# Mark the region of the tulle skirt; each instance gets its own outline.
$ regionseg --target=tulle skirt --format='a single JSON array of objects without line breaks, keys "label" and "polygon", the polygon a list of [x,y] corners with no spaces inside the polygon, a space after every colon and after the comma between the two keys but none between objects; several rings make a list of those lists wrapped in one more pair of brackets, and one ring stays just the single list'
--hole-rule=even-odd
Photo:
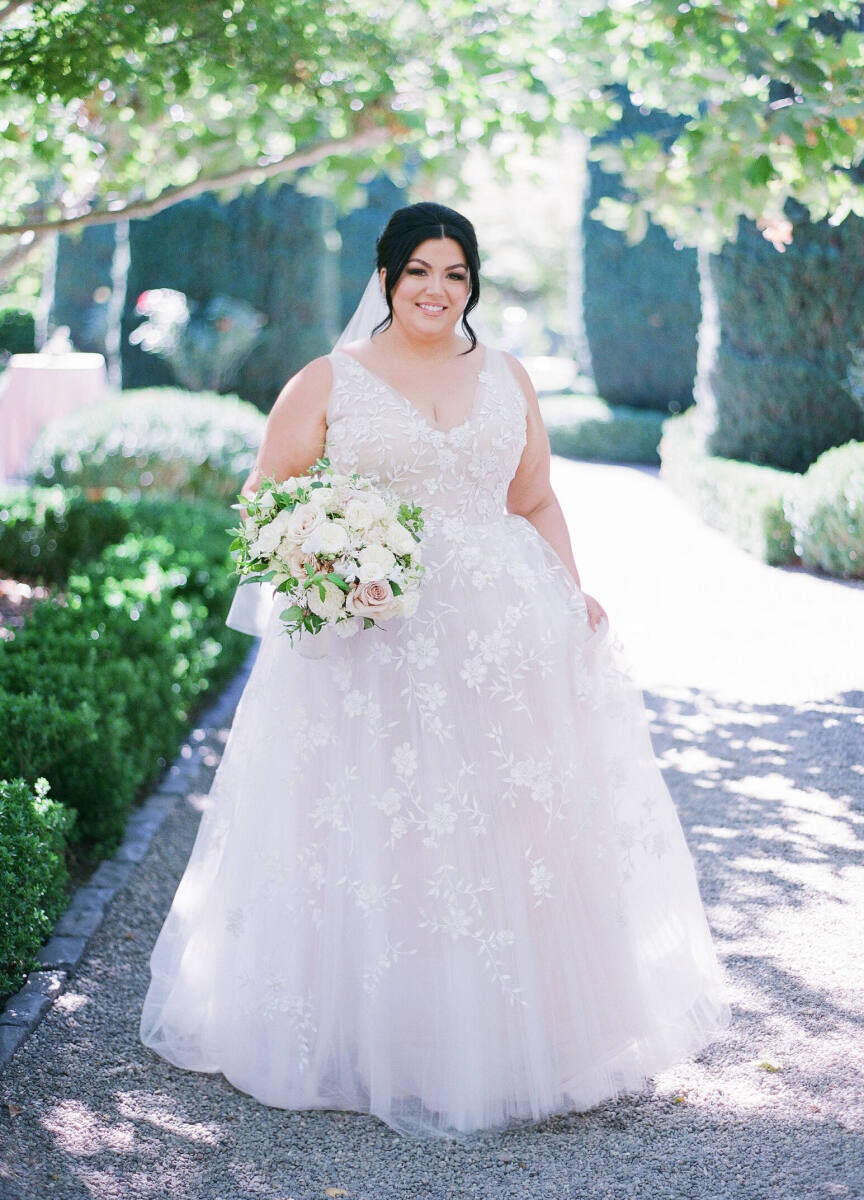
[{"label": "tulle skirt", "polygon": [[277,598],[207,799],[192,853],[151,956],[152,977],[141,1017],[142,1042],[179,1067],[222,1075],[264,1104],[293,1109],[330,1108],[372,1113],[401,1133],[448,1136],[590,1107],[628,1091],[706,1045],[730,1020],[724,985],[680,823],[653,753],[644,703],[608,623],[591,632],[581,591],[545,539],[523,518],[511,514],[473,525],[454,519],[428,523],[424,539],[427,573],[417,614],[344,640],[328,632],[323,657],[306,657],[281,633]]}]

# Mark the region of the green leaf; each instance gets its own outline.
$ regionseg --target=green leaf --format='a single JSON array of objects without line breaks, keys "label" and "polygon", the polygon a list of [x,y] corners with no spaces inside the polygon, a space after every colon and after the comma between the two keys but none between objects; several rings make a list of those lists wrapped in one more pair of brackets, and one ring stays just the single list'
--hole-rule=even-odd
[{"label": "green leaf", "polygon": [[761,186],[768,182],[769,179],[776,177],[776,172],[768,155],[762,154],[751,163],[745,172],[745,176],[749,182],[757,186]]}]

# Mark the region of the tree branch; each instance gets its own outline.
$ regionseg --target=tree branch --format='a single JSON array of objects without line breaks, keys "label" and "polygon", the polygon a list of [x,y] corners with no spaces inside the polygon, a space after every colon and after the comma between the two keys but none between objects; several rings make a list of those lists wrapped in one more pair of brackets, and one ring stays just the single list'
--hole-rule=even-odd
[{"label": "tree branch", "polygon": [[73,229],[90,225],[110,224],[120,219],[140,219],[154,215],[183,200],[194,197],[208,191],[241,184],[257,179],[267,178],[312,165],[334,154],[363,152],[394,138],[393,129],[381,126],[366,130],[342,139],[334,139],[282,157],[274,162],[263,165],[250,165],[220,175],[201,177],[186,185],[168,189],[151,200],[131,201],[111,210],[92,210],[77,216],[16,224],[0,224],[0,235],[18,235],[31,231],[38,235],[54,232],[67,232]]},{"label": "tree branch", "polygon": [[18,263],[26,259],[37,248],[44,238],[45,234],[37,234],[28,242],[20,241],[0,258],[0,284],[5,278],[5,273]]}]

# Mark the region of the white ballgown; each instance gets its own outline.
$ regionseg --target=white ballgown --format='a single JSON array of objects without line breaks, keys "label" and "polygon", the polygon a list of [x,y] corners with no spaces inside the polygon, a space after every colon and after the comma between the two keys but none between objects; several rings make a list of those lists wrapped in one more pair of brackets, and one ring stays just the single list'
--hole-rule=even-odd
[{"label": "white ballgown", "polygon": [[342,639],[329,632],[326,657],[306,657],[281,630],[278,600],[273,607],[207,800],[190,858],[151,956],[152,976],[139,1025],[142,1042],[180,1068],[217,1073],[267,1105],[291,1109],[331,1108],[372,1113],[401,1133],[450,1135],[580,1109],[643,1086],[647,1078],[700,1049],[729,1022],[724,986],[680,822],[654,756],[644,704],[607,622],[592,633],[582,592],[554,550],[526,518],[506,512],[506,494],[526,442],[526,401],[501,352],[486,350],[470,417],[447,432],[434,428],[414,405],[346,352],[333,351],[325,453],[338,472],[358,470],[423,506],[425,578],[416,615]]}]

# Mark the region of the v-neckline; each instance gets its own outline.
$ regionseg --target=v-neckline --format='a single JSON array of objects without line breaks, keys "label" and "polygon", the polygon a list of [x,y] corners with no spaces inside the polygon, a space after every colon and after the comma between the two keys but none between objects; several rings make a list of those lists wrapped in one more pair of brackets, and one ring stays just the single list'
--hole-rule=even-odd
[{"label": "v-neckline", "polygon": [[354,355],[342,349],[337,352],[350,359],[378,384],[400,399],[413,416],[431,433],[445,438],[469,426],[476,416],[479,407],[483,378],[488,366],[488,347],[484,347],[484,355],[483,364],[476,376],[475,387],[472,405],[464,420],[446,430],[432,424],[427,419],[422,412],[408,397],[369,368]]}]

